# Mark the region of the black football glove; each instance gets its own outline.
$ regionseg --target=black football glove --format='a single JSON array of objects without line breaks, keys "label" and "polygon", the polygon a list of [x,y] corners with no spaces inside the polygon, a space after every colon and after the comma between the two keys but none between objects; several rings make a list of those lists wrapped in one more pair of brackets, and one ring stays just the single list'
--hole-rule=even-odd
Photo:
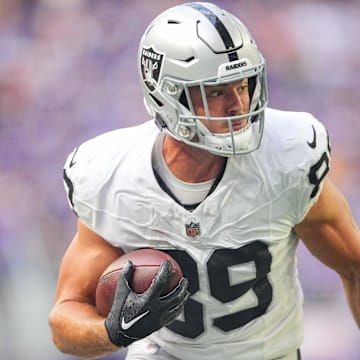
[{"label": "black football glove", "polygon": [[134,269],[132,262],[128,260],[119,277],[112,307],[108,316],[105,320],[105,327],[111,342],[118,346],[127,346],[133,342],[147,336],[153,332],[170,323],[178,316],[189,296],[188,287],[188,279],[182,278],[177,287],[171,292],[165,296],[161,296],[169,280],[172,267],[171,263],[167,260],[162,263],[158,273],[154,279],[151,286],[143,294],[137,294],[131,289],[129,284],[131,281]]}]

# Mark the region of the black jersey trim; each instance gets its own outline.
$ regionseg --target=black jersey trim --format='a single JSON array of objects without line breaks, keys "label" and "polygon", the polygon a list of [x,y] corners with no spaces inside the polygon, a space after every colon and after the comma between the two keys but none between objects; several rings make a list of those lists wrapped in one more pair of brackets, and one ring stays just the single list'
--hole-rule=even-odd
[{"label": "black jersey trim", "polygon": [[68,176],[65,169],[63,169],[63,177],[64,181],[66,184],[68,188],[68,198],[70,203],[72,207],[72,209],[76,216],[77,216],[77,214],[74,208],[73,196],[74,192],[74,188],[73,184],[71,180]]},{"label": "black jersey trim", "polygon": [[[191,211],[195,210],[201,203],[201,202],[193,204],[182,204],[166,184],[161,177],[154,167],[153,168],[153,172],[158,183],[163,190],[177,203],[186,209],[186,210]],[[221,180],[224,174],[226,168],[227,160],[226,158],[225,164],[216,178],[207,195],[205,196],[207,197],[214,192],[214,191]]]}]

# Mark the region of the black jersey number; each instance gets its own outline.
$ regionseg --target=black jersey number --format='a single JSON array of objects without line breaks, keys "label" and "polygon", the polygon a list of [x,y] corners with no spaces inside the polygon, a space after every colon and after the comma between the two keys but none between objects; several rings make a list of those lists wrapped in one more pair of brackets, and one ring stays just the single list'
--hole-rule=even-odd
[{"label": "black jersey number", "polygon": [[329,162],[330,162],[328,154],[325,151],[320,158],[310,169],[309,176],[308,174],[309,181],[314,187],[311,193],[310,198],[314,198],[317,194],[319,190],[320,186],[321,183],[329,171],[330,167],[329,166]]},{"label": "black jersey number", "polygon": [[[258,240],[245,246],[235,249],[216,249],[207,262],[207,273],[210,292],[212,297],[225,304],[237,299],[252,289],[258,300],[257,305],[251,308],[232,313],[219,317],[213,319],[212,325],[221,330],[227,332],[236,329],[245,325],[254,319],[264,314],[268,308],[272,300],[272,287],[268,279],[267,275],[270,271],[272,257],[266,245]],[[169,329],[185,337],[194,339],[204,332],[204,305],[200,302],[190,297],[184,308],[184,320],[176,320],[168,326]],[[189,279],[189,290],[192,296],[200,289],[198,271],[196,263],[189,254],[181,250],[166,250],[179,264],[183,271],[183,275]],[[253,278],[240,283],[232,284],[229,270],[233,266],[235,266],[251,262],[255,265],[255,273]]]}]

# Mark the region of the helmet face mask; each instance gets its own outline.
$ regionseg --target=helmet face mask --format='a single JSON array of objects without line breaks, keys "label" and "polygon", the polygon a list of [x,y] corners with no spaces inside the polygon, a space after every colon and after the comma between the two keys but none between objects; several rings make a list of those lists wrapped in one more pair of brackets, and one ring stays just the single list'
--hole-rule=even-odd
[{"label": "helmet face mask", "polygon": [[[227,156],[249,153],[259,147],[263,133],[264,111],[267,105],[265,62],[246,27],[232,15],[212,4],[204,3],[190,3],[174,7],[159,15],[150,25],[141,40],[138,59],[140,71],[140,77],[146,107],[154,117],[159,126],[175,138],[192,146],[207,150],[218,155]],[[206,90],[214,86],[229,86],[248,78],[249,100],[248,111],[244,114],[213,114],[210,108]],[[198,88],[201,94],[203,109],[202,114],[196,114],[192,94],[192,88]],[[222,128],[226,127],[228,131],[216,132],[210,130],[214,121],[222,123]],[[238,130],[234,124],[247,120],[247,125]]]}]

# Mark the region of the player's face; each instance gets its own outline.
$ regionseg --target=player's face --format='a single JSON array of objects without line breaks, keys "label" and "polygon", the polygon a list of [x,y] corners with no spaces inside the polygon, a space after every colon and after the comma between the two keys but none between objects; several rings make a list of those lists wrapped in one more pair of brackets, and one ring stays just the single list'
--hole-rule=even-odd
[{"label": "player's face", "polygon": [[[226,117],[243,115],[249,112],[250,102],[250,98],[248,88],[248,79],[242,79],[244,80],[229,83],[223,85],[205,86],[205,90],[208,106],[210,116],[215,117]],[[206,116],[205,108],[202,99],[201,91],[199,86],[195,86],[190,89],[191,98],[193,103],[194,110],[196,115],[202,116]],[[213,133],[225,133],[229,132],[229,124],[227,120],[221,120],[217,121],[209,120],[203,120],[204,125]],[[248,118],[243,118],[232,122],[233,131],[237,131],[245,127],[248,122]]]}]

